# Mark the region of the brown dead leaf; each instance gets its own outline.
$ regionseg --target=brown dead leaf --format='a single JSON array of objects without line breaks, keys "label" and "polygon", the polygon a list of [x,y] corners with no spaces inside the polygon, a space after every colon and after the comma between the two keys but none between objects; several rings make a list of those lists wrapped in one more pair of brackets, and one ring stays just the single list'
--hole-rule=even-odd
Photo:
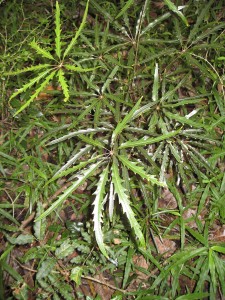
[{"label": "brown dead leaf", "polygon": [[171,192],[170,192],[168,188],[164,188],[163,191],[161,198],[159,199],[158,206],[159,208],[168,209],[173,209],[177,208],[177,202],[175,198]]},{"label": "brown dead leaf", "polygon": [[163,257],[167,258],[173,254],[176,250],[176,243],[174,241],[167,239],[164,238],[160,239],[159,237],[155,237],[154,240],[155,243],[158,251]]}]

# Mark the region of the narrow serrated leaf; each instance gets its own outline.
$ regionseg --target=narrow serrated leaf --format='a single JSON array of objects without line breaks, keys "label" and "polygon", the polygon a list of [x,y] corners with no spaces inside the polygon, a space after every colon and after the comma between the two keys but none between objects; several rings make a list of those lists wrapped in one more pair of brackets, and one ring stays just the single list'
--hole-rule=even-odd
[{"label": "narrow serrated leaf", "polygon": [[63,193],[58,199],[58,200],[53,203],[49,208],[36,219],[35,222],[39,221],[46,217],[52,212],[59,206],[60,206],[67,197],[82,184],[84,183],[87,178],[91,176],[96,169],[101,165],[102,161],[100,161],[95,164],[91,165],[88,169],[83,171],[80,175],[77,176],[78,178],[70,187],[66,189]]},{"label": "narrow serrated leaf", "polygon": [[86,20],[88,11],[89,1],[90,0],[88,0],[86,6],[83,17],[82,21],[79,28],[78,29],[76,33],[74,38],[73,38],[68,46],[65,51],[63,57],[64,58],[68,55],[71,50],[76,43],[77,40],[85,25]]},{"label": "narrow serrated leaf", "polygon": [[120,178],[118,166],[116,161],[114,161],[112,165],[112,181],[114,185],[115,192],[118,196],[119,202],[121,205],[123,209],[124,214],[126,215],[129,221],[132,228],[133,228],[136,235],[140,242],[141,246],[145,247],[145,242],[144,237],[139,224],[138,223],[136,219],[133,211],[130,205],[129,197],[128,196],[125,189],[122,184],[122,179]]},{"label": "narrow serrated leaf", "polygon": [[116,138],[118,135],[119,134],[123,131],[127,124],[132,118],[135,112],[138,108],[140,104],[143,97],[142,96],[131,110],[124,118],[121,122],[119,122],[113,132],[112,137],[112,143],[113,145]]},{"label": "narrow serrated leaf", "polygon": [[26,103],[21,106],[21,108],[13,115],[15,116],[25,109],[26,107],[30,105],[30,104],[38,95],[45,87],[55,75],[56,71],[53,71],[50,75],[46,77],[46,78],[35,92],[29,99],[29,100],[25,102]]},{"label": "narrow serrated leaf", "polygon": [[33,40],[30,44],[31,47],[35,50],[36,50],[36,52],[42,56],[42,57],[47,58],[51,60],[55,60],[53,56],[52,57],[51,53],[46,50],[42,48],[37,44],[35,40]]},{"label": "narrow serrated leaf", "polygon": [[70,96],[69,93],[69,88],[66,81],[63,70],[61,69],[60,69],[57,74],[59,81],[59,82],[61,85],[63,91],[64,97],[65,95],[64,101],[67,102]]},{"label": "narrow serrated leaf", "polygon": [[139,140],[135,141],[128,141],[120,145],[119,149],[125,148],[136,147],[148,145],[162,141],[174,136],[176,136],[181,131],[181,127],[179,130],[173,131],[162,135],[155,138],[146,138],[148,139],[143,138]]},{"label": "narrow serrated leaf", "polygon": [[165,184],[156,179],[154,175],[151,175],[147,173],[146,172],[142,166],[138,166],[137,163],[138,162],[133,162],[128,159],[124,156],[120,155],[118,155],[119,160],[129,169],[136,174],[140,175],[142,179],[146,179],[154,184],[156,184],[160,186],[165,186]]},{"label": "narrow serrated leaf", "polygon": [[59,59],[61,56],[61,32],[60,15],[60,9],[58,1],[56,1],[56,5],[55,18],[55,32],[56,36],[55,40],[56,54],[58,57]]},{"label": "narrow serrated leaf", "polygon": [[34,71],[46,68],[50,66],[50,64],[41,64],[37,65],[29,67],[22,69],[21,69],[14,71],[5,72],[4,75],[16,75],[27,72]]},{"label": "narrow serrated leaf", "polygon": [[177,8],[175,4],[169,0],[164,0],[165,3],[169,8],[171,10],[176,14],[179,16],[186,26],[189,26],[188,22],[186,18],[181,11]]},{"label": "narrow serrated leaf", "polygon": [[101,226],[102,219],[103,201],[103,200],[105,196],[105,186],[108,179],[109,167],[108,169],[108,165],[103,171],[100,177],[98,182],[96,191],[94,192],[95,198],[94,202],[93,203],[94,207],[93,214],[94,228],[96,240],[100,250],[107,257],[109,256],[108,255],[106,251],[103,239],[103,234]]}]

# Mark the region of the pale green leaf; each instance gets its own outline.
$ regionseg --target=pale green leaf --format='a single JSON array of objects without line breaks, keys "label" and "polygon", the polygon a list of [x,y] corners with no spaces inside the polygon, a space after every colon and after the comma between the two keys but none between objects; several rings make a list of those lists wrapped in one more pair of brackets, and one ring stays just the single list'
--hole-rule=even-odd
[{"label": "pale green leaf", "polygon": [[128,159],[127,158],[127,157],[120,155],[118,155],[119,160],[129,169],[136,174],[140,175],[142,179],[146,179],[151,182],[151,183],[156,184],[160,186],[165,186],[165,184],[156,179],[154,175],[151,175],[147,173],[146,172],[142,166],[138,166],[136,162],[133,162]]},{"label": "pale green leaf", "polygon": [[26,91],[27,89],[31,87],[36,83],[37,83],[51,71],[51,69],[48,69],[41,73],[36,77],[31,79],[28,83],[25,84],[19,89],[11,95],[10,100],[14,98],[19,94]]},{"label": "pale green leaf", "polygon": [[178,114],[174,114],[168,111],[165,111],[165,115],[169,118],[177,121],[181,123],[182,124],[187,124],[192,127],[197,128],[206,128],[206,129],[209,127],[207,126],[202,123],[198,123],[200,122],[193,121],[186,117],[181,116]]},{"label": "pale green leaf", "polygon": [[103,234],[101,226],[102,218],[103,202],[105,195],[105,189],[106,183],[108,179],[108,176],[109,170],[107,165],[107,169],[106,167],[101,174],[98,182],[96,191],[94,192],[95,198],[94,202],[93,203],[94,207],[93,214],[94,228],[96,240],[100,250],[107,258],[108,256],[105,247],[103,239]]},{"label": "pale green leaf", "polygon": [[55,32],[56,36],[55,40],[56,54],[58,57],[59,59],[61,56],[61,32],[60,15],[60,9],[58,1],[56,1],[56,5],[55,18]]},{"label": "pale green leaf", "polygon": [[55,252],[56,257],[60,259],[62,259],[68,256],[74,252],[74,247],[69,239],[66,240],[62,243],[61,243],[60,247],[57,248]]},{"label": "pale green leaf", "polygon": [[40,268],[39,266],[38,271],[36,277],[37,280],[40,280],[46,277],[50,274],[56,263],[56,260],[53,258],[48,258],[42,262]]},{"label": "pale green leaf", "polygon": [[5,72],[4,75],[17,75],[22,73],[34,71],[46,68],[50,66],[50,64],[39,64],[34,66],[33,66],[22,69],[21,69],[14,71]]},{"label": "pale green leaf", "polygon": [[74,281],[75,281],[75,282],[78,287],[81,283],[81,277],[83,273],[83,268],[79,266],[76,267],[71,270],[70,279]]},{"label": "pale green leaf", "polygon": [[26,107],[30,105],[30,104],[39,94],[45,87],[55,75],[56,71],[53,71],[50,75],[46,77],[46,78],[39,87],[29,99],[29,100],[24,103],[21,107],[14,115],[15,116],[25,109]]},{"label": "pale green leaf", "polygon": [[69,88],[66,81],[64,74],[64,71],[61,69],[60,69],[57,74],[59,81],[59,82],[61,85],[63,91],[64,97],[65,95],[64,101],[67,102],[70,96],[69,93]]},{"label": "pale green leaf", "polygon": [[153,87],[152,96],[152,100],[154,101],[158,101],[158,97],[159,83],[159,77],[158,68],[158,64],[157,62],[155,66],[154,79]]},{"label": "pale green leaf", "polygon": [[95,164],[91,165],[88,169],[83,171],[80,175],[77,175],[78,179],[69,187],[65,190],[61,196],[59,196],[58,200],[57,200],[43,213],[35,220],[35,222],[39,221],[44,218],[48,216],[51,213],[59,206],[60,206],[67,197],[75,190],[81,185],[84,183],[87,178],[91,176],[94,172],[94,171],[98,169],[102,162],[100,161]]},{"label": "pale green leaf", "polygon": [[21,234],[15,238],[15,237],[10,236],[6,234],[5,234],[7,238],[7,239],[11,244],[16,245],[23,245],[32,243],[34,241],[34,237],[32,235],[28,234]]},{"label": "pale green leaf", "polygon": [[74,38],[73,38],[68,46],[65,51],[63,57],[64,58],[68,55],[71,50],[76,43],[77,40],[85,25],[86,20],[88,11],[89,1],[90,0],[88,0],[86,6],[83,17],[82,21],[79,28],[76,33]]},{"label": "pale green leaf", "polygon": [[139,140],[135,141],[128,141],[120,145],[119,149],[125,148],[136,147],[148,145],[162,141],[170,138],[177,135],[180,131],[182,129],[178,129],[180,130],[173,131],[162,135],[155,138],[143,138]]},{"label": "pale green leaf", "polygon": [[[35,223],[34,222],[33,230],[34,228],[34,233],[35,237],[39,240],[43,240],[45,234],[46,226],[46,220],[44,219],[39,221]],[[37,210],[36,217],[37,217],[43,213],[44,211],[43,204],[41,202],[37,202]]]},{"label": "pale green leaf", "polygon": [[35,50],[36,50],[36,52],[42,56],[42,57],[47,58],[51,60],[55,60],[53,56],[52,57],[51,53],[46,50],[42,48],[37,44],[35,40],[33,40],[30,44],[31,47]]},{"label": "pale green leaf", "polygon": [[126,215],[129,221],[131,226],[134,230],[136,237],[139,239],[141,246],[145,247],[145,242],[144,237],[139,224],[138,223],[136,219],[133,211],[130,205],[129,196],[125,193],[127,192],[123,186],[122,183],[122,179],[120,178],[118,166],[116,161],[114,161],[112,165],[112,181],[114,185],[115,192],[118,196],[119,202],[121,205],[123,209],[124,214]]}]

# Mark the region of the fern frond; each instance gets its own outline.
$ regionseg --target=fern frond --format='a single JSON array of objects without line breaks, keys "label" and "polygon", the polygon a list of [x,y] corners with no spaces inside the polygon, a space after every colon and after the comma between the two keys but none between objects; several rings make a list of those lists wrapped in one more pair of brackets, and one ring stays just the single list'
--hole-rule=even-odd
[{"label": "fern frond", "polygon": [[50,64],[38,64],[40,65],[33,66],[18,70],[15,71],[5,72],[4,75],[16,75],[27,72],[34,71],[42,69],[49,67],[50,67]]},{"label": "fern frond", "polygon": [[135,147],[144,146],[148,145],[165,140],[169,138],[177,135],[181,131],[181,127],[179,130],[173,131],[170,132],[154,138],[143,138],[139,140],[135,141],[128,141],[124,143],[119,146],[119,149]]},{"label": "fern frond", "polygon": [[58,57],[59,59],[61,56],[61,32],[60,15],[60,8],[58,2],[59,1],[56,1],[56,5],[55,18],[55,33],[56,35],[55,40],[56,54]]},{"label": "fern frond", "polygon": [[109,168],[107,166],[102,173],[99,180],[96,191],[94,192],[95,198],[94,202],[93,203],[94,207],[93,214],[94,228],[96,240],[100,250],[107,258],[108,256],[105,247],[103,239],[103,234],[101,226],[102,220],[103,200],[104,200],[105,192],[105,186],[108,179]]},{"label": "fern frond", "polygon": [[28,83],[24,85],[14,93],[11,95],[10,100],[14,98],[19,94],[21,94],[21,93],[26,91],[27,89],[31,87],[36,83],[37,83],[51,71],[51,69],[49,69],[45,71],[40,74],[36,77],[31,79]]},{"label": "fern frond", "polygon": [[70,96],[69,93],[69,89],[65,78],[64,73],[62,69],[60,69],[57,74],[59,81],[59,82],[61,85],[63,91],[64,97],[65,95],[64,101],[67,102]]},{"label": "fern frond", "polygon": [[122,179],[120,178],[118,166],[118,163],[115,159],[112,165],[112,179],[114,186],[115,192],[118,196],[119,202],[121,205],[123,209],[123,211],[126,215],[129,221],[131,226],[134,230],[134,231],[140,242],[141,246],[145,247],[145,241],[140,226],[137,221],[135,217],[134,213],[130,205],[130,202],[127,194],[125,189],[122,184]]},{"label": "fern frond", "polygon": [[51,53],[46,50],[42,48],[37,44],[35,40],[33,40],[30,44],[31,47],[35,50],[36,50],[36,52],[42,56],[42,57],[47,58],[51,60],[55,60],[53,56],[52,57]]},{"label": "fern frond", "polygon": [[87,178],[91,176],[94,172],[94,171],[98,169],[102,163],[102,161],[100,161],[92,165],[87,169],[85,169],[82,173],[77,176],[78,178],[72,185],[65,190],[61,196],[59,196],[58,200],[57,200],[43,213],[35,220],[35,222],[39,221],[44,218],[48,216],[51,213],[59,206],[60,206],[67,197],[81,185],[84,183]]},{"label": "fern frond", "polygon": [[32,96],[30,97],[28,101],[24,102],[26,103],[20,107],[20,109],[13,115],[15,116],[25,109],[26,107],[30,105],[30,104],[39,94],[45,87],[55,75],[56,71],[53,71],[42,83]]},{"label": "fern frond", "polygon": [[88,144],[90,144],[96,147],[101,148],[105,148],[104,146],[100,141],[92,139],[92,138],[82,135],[79,135],[79,138],[83,141]]},{"label": "fern frond", "polygon": [[123,130],[126,126],[127,124],[132,118],[135,112],[138,108],[143,97],[142,96],[131,110],[124,118],[121,122],[119,122],[113,132],[112,137],[112,143],[113,145],[116,138]]},{"label": "fern frond", "polygon": [[120,155],[118,155],[119,160],[123,163],[123,165],[129,169],[136,174],[137,174],[143,179],[145,179],[149,181],[154,184],[156,184],[160,186],[165,186],[165,184],[156,179],[154,175],[151,175],[147,173],[146,172],[142,166],[138,166],[136,162],[133,162],[129,160],[124,156]]},{"label": "fern frond", "polygon": [[88,0],[86,6],[83,17],[82,21],[79,28],[78,29],[76,33],[74,38],[73,38],[68,46],[65,51],[63,57],[64,58],[66,57],[76,43],[77,40],[79,36],[85,25],[86,20],[88,11],[89,1],[90,0]]}]

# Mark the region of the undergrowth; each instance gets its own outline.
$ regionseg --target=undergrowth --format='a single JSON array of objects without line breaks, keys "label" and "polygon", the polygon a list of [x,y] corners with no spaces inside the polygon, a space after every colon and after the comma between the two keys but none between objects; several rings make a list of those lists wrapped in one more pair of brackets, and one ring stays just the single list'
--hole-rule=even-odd
[{"label": "undergrowth", "polygon": [[1,230],[0,275],[0,299],[178,299],[222,299],[225,294],[225,221],[224,128],[225,124],[224,83],[224,18],[223,1],[141,1],[137,0],[103,1],[32,1],[28,3],[15,1],[1,1],[0,64],[2,70],[1,91],[0,188],[0,226]]}]

